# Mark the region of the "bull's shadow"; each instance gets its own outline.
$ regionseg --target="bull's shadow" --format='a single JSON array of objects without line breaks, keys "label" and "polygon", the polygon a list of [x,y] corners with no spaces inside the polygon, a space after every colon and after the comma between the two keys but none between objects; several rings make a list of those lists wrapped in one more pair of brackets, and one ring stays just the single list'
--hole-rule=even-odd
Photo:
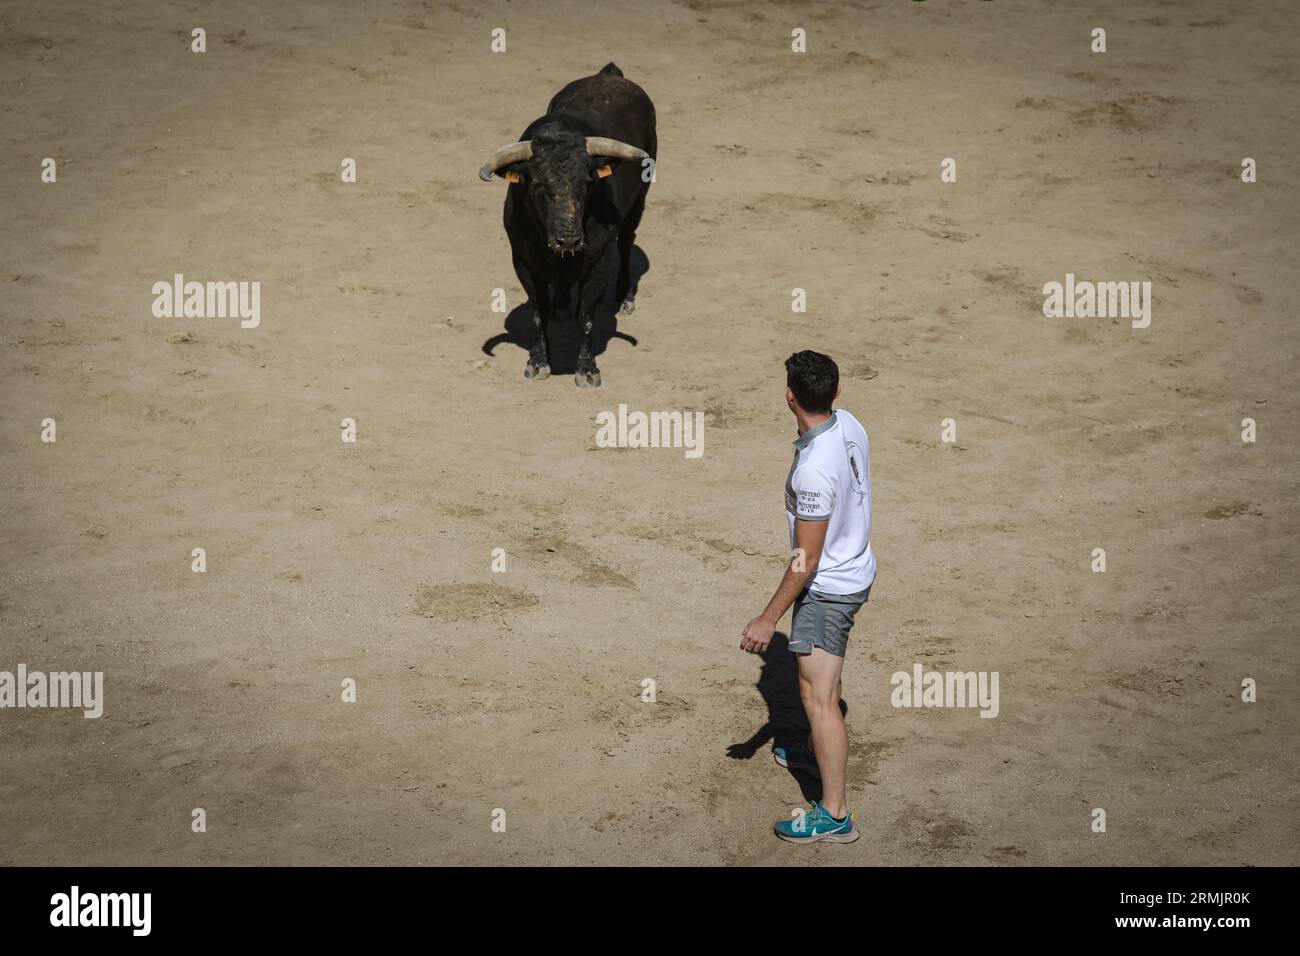
[{"label": "bull's shadow", "polygon": [[[767,721],[747,740],[729,745],[727,755],[734,759],[752,759],[769,741],[773,747],[806,744],[810,730],[800,696],[797,658],[788,648],[788,635],[778,631],[774,635],[766,651],[759,655],[763,663],[756,686],[768,709]],[[789,774],[796,780],[806,801],[822,800],[822,787],[818,779],[803,771],[789,770]],[[840,699],[841,714],[847,716],[847,703]],[[764,756],[771,760],[770,751],[765,751]]]},{"label": "bull's shadow", "polygon": [[[559,303],[548,327],[550,367],[553,375],[572,375],[576,370],[576,360],[581,341],[576,321],[577,289],[575,285],[568,301]],[[525,359],[535,339],[535,327],[532,307],[525,302],[512,310],[505,319],[505,331],[489,338],[482,345],[483,352],[491,357],[498,345],[508,342],[522,349]],[[613,282],[596,314],[591,335],[591,353],[594,358],[602,354],[613,337],[629,342],[634,347],[638,344],[635,338],[618,330],[617,303],[613,302]],[[637,289],[641,279],[649,270],[649,260],[641,248],[634,243],[630,260],[630,275],[633,290]]]}]

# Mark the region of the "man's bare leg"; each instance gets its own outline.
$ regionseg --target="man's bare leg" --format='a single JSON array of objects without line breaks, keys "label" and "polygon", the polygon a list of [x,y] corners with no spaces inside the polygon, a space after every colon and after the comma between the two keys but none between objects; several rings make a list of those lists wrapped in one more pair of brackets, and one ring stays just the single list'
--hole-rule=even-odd
[{"label": "man's bare leg", "polygon": [[[842,679],[837,682],[837,707],[843,698],[842,687]],[[810,752],[815,752],[815,746],[810,733],[810,735],[807,741],[807,746]]]},{"label": "man's bare leg", "polygon": [[823,792],[822,805],[834,817],[843,818],[846,813],[847,731],[839,706],[840,696],[840,680],[844,659],[831,654],[819,647],[814,647],[811,653],[798,655],[800,690],[805,711],[812,731],[811,740],[821,776]]}]

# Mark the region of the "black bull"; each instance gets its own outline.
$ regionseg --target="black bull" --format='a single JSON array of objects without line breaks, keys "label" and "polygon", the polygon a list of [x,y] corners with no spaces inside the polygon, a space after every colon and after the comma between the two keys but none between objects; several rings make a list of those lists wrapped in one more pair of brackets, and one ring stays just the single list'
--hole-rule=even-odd
[{"label": "black bull", "polygon": [[494,173],[510,181],[504,205],[504,223],[511,247],[514,268],[532,306],[536,335],[525,370],[525,378],[546,378],[550,373],[547,328],[558,304],[568,303],[573,285],[578,285],[577,324],[582,337],[574,379],[579,386],[599,386],[602,378],[589,349],[594,319],[617,269],[614,293],[621,314],[633,312],[635,295],[630,269],[631,253],[653,173],[657,147],[655,108],[646,93],[611,62],[598,73],[569,83],[553,97],[546,114],[529,125],[517,142],[500,149],[480,171],[480,177],[489,181]]}]

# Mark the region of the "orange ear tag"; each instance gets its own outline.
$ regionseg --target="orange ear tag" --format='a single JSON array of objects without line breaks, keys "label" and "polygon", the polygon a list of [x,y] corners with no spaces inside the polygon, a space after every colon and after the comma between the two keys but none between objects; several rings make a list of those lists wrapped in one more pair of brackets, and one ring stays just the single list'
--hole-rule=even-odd
[{"label": "orange ear tag", "polygon": [[521,178],[519,174],[514,172],[508,172],[506,177],[508,181],[513,184],[521,182]]},{"label": "orange ear tag", "polygon": [[612,170],[611,165],[607,164],[597,169],[597,174],[598,178],[604,178],[612,174]]}]

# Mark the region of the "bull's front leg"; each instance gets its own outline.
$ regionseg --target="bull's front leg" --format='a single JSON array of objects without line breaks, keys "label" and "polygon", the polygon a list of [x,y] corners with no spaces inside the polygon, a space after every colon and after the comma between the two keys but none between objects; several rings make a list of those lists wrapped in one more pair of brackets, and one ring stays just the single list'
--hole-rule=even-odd
[{"label": "bull's front leg", "polygon": [[[548,324],[553,314],[553,302],[547,280],[528,274],[527,280],[524,284],[532,307],[534,326],[534,340],[529,350],[529,356],[524,372],[525,378],[530,380],[547,378],[550,374],[548,347]],[[521,278],[526,274],[521,272]]]},{"label": "bull's front leg", "polygon": [[601,383],[601,374],[591,354],[591,335],[596,315],[606,296],[615,261],[614,242],[609,242],[603,249],[599,257],[579,283],[577,322],[581,343],[576,363],[575,382],[579,387],[599,387]]}]

